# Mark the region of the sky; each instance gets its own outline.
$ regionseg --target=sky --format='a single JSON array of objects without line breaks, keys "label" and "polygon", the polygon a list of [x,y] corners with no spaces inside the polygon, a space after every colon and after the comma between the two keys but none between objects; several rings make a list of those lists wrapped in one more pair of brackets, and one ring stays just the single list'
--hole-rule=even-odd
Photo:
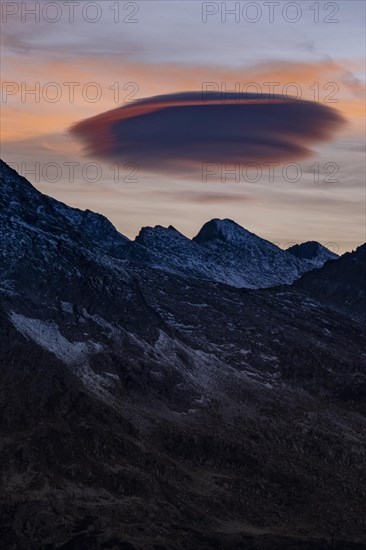
[{"label": "sky", "polygon": [[29,179],[39,190],[77,208],[94,210],[107,216],[122,233],[133,239],[143,225],[172,225],[188,236],[194,236],[205,222],[213,218],[230,218],[251,231],[285,248],[296,242],[316,240],[341,253],[365,242],[365,112],[365,2],[348,0],[333,2],[249,2],[151,1],[125,2],[107,1],[30,1],[25,2],[1,1],[2,34],[1,39],[1,157]]}]

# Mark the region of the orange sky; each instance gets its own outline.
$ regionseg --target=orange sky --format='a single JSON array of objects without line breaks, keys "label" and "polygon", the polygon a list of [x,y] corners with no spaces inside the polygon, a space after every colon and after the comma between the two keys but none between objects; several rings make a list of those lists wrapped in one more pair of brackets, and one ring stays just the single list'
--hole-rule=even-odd
[{"label": "orange sky", "polygon": [[[133,237],[142,225],[152,224],[173,225],[189,234],[194,234],[201,224],[213,217],[231,217],[249,229],[273,241],[303,240],[338,241],[341,250],[350,249],[365,240],[364,197],[364,34],[361,2],[341,1],[337,25],[314,24],[312,13],[304,5],[301,21],[291,24],[278,18],[271,25],[263,18],[255,25],[227,21],[224,25],[217,15],[203,25],[200,2],[143,2],[139,3],[138,24],[111,24],[112,13],[104,1],[102,20],[95,24],[85,24],[77,10],[74,24],[68,24],[64,13],[59,23],[20,21],[20,11],[3,25],[1,57],[2,65],[2,116],[1,121],[2,159],[23,166],[28,176],[41,190],[75,206],[97,210],[108,216],[123,233]],[[35,164],[77,162],[82,165],[92,160],[84,157],[81,144],[67,132],[71,125],[117,107],[127,101],[176,92],[200,90],[208,83],[224,90],[255,91],[254,83],[266,94],[269,90],[268,82],[277,83],[274,93],[301,91],[302,99],[317,100],[338,110],[348,121],[335,140],[314,149],[314,157],[302,165],[304,176],[296,186],[284,180],[279,170],[273,184],[260,180],[257,185],[231,182],[203,184],[199,174],[195,184],[176,175],[139,174],[139,183],[114,184],[109,166],[103,166],[103,180],[93,186],[78,174],[72,184],[65,175],[57,182],[34,176],[31,171]],[[311,166],[317,161],[324,180],[326,163],[337,163],[339,183],[331,185],[314,185]],[[95,82],[102,94],[98,101],[89,101],[82,92],[87,84]],[[46,92],[53,94],[56,89],[46,85],[55,82],[62,95],[57,102],[47,101]],[[39,101],[23,91],[39,86]],[[76,83],[74,101],[70,101],[70,85],[64,83]],[[114,97],[118,85],[119,97]]]}]

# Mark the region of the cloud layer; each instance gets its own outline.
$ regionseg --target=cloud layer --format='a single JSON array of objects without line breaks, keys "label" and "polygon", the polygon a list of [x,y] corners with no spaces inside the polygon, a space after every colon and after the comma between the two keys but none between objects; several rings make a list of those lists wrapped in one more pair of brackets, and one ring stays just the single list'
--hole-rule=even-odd
[{"label": "cloud layer", "polygon": [[140,100],[77,123],[71,129],[72,134],[80,138],[85,143],[87,155],[101,159],[114,159],[126,163],[136,163],[140,169],[163,171],[167,170],[184,171],[194,170],[203,163],[245,163],[284,162],[305,158],[311,153],[311,145],[330,139],[345,121],[335,110],[322,104],[278,95],[254,94],[217,93],[213,92],[204,95],[200,92],[184,92],[152,97]]}]

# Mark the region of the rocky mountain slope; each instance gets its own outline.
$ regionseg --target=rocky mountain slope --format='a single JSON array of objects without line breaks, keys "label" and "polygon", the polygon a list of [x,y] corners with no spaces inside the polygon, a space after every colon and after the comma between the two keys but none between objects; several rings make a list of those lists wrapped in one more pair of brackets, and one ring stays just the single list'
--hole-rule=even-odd
[{"label": "rocky mountain slope", "polygon": [[5,207],[5,201],[10,200],[6,193],[12,193],[12,198],[9,204],[9,214],[14,222],[20,219],[22,223],[27,223],[29,219],[37,229],[41,230],[45,227],[59,227],[58,235],[65,235],[69,232],[73,237],[91,248],[103,248],[104,252],[116,258],[129,260],[136,264],[148,266],[179,275],[216,281],[243,288],[263,288],[283,284],[290,284],[306,272],[320,266],[333,255],[323,247],[309,257],[302,257],[288,252],[246,230],[231,220],[214,219],[204,225],[196,237],[191,240],[180,233],[173,227],[144,227],[133,242],[116,230],[112,224],[102,215],[69,207],[49,197],[45,197],[30,186],[24,185],[25,179],[20,177],[16,181],[13,188],[11,169],[3,163],[0,168],[6,174],[0,206]]},{"label": "rocky mountain slope", "polygon": [[317,268],[322,267],[326,261],[339,259],[339,256],[324,246],[319,243],[315,241],[309,241],[303,243],[294,245],[287,249],[287,252],[300,259],[306,260],[311,262]]},{"label": "rocky mountain slope", "polygon": [[345,253],[340,259],[336,261],[327,262],[322,269],[318,269],[306,274],[296,282],[296,288],[306,292],[313,297],[330,308],[364,322],[366,321],[366,244],[364,244],[351,253]]},{"label": "rocky mountain slope", "polygon": [[[365,548],[366,540],[365,333],[362,325],[320,304],[301,288],[281,287],[265,290],[240,289],[218,282],[164,272],[132,256],[130,243],[101,216],[72,209],[40,194],[3,163],[0,167],[1,202],[0,279],[0,458],[3,468],[0,498],[0,537],[2,547],[12,549],[87,549],[116,548],[132,550],[235,549],[329,549],[348,550]],[[210,229],[197,239],[214,255],[219,236],[212,234]]]},{"label": "rocky mountain slope", "polygon": [[129,244],[129,258],[154,268],[185,276],[212,280],[243,288],[263,288],[283,284],[290,284],[304,273],[322,265],[330,256],[326,254],[325,250],[309,259],[297,257],[248,231],[231,220],[214,219],[205,224],[192,240],[181,234],[172,226],[165,228],[160,226],[143,228],[135,240]]}]

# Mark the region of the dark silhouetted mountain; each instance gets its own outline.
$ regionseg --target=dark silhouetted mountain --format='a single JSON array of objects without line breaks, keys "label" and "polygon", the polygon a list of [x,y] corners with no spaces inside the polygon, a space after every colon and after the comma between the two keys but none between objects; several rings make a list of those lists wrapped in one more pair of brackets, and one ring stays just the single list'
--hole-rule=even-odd
[{"label": "dark silhouetted mountain", "polygon": [[308,241],[308,242],[297,244],[287,249],[287,252],[300,259],[307,260],[311,262],[316,268],[322,267],[326,261],[331,260],[335,260],[339,258],[339,256],[324,246],[319,243],[315,241]]},{"label": "dark silhouetted mountain", "polygon": [[[325,549],[354,550],[365,547],[365,371],[364,330],[360,324],[322,305],[301,288],[287,286],[263,290],[241,289],[198,277],[177,275],[153,266],[154,257],[169,239],[176,255],[200,247],[212,257],[221,241],[228,247],[244,248],[244,257],[267,250],[277,258],[278,251],[230,222],[210,222],[198,240],[190,241],[171,228],[144,229],[132,245],[101,216],[75,210],[42,195],[3,163],[0,167],[1,203],[0,277],[0,457],[2,468],[0,540],[3,548],[49,550],[55,549],[208,550],[213,548],[261,550]],[[319,273],[342,261],[328,262]],[[144,255],[152,254],[144,265]]]},{"label": "dark silhouetted mountain", "polygon": [[160,226],[143,228],[133,244],[129,245],[129,258],[140,261],[157,269],[180,275],[211,280],[242,288],[262,288],[291,283],[307,271],[314,268],[314,264],[310,261],[298,259],[271,243],[246,230],[231,220],[224,220],[214,219],[204,225],[196,237],[191,240],[180,233],[174,227],[165,228]]},{"label": "dark silhouetted mountain", "polygon": [[38,191],[24,178],[0,159],[1,188],[0,203],[0,215],[13,225],[15,238],[19,225],[28,226],[29,231],[28,238],[35,238],[43,232],[51,231],[58,239],[65,240],[72,238],[75,242],[92,248],[102,246],[104,251],[110,254],[119,256],[123,247],[129,240],[117,231],[108,219],[101,215],[88,210],[84,211],[66,206],[62,203],[44,195]]},{"label": "dark silhouetted mountain", "polygon": [[348,252],[341,256],[339,260],[328,262],[321,268],[306,274],[296,282],[295,287],[306,291],[320,302],[333,309],[362,321],[366,321],[366,244],[364,244],[352,252]]}]

